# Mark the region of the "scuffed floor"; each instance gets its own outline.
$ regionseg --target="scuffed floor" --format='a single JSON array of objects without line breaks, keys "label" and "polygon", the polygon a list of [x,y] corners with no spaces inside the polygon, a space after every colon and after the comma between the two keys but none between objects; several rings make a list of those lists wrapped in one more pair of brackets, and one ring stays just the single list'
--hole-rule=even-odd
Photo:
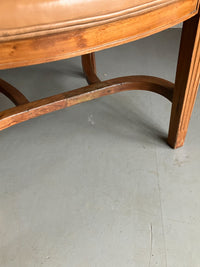
[{"label": "scuffed floor", "polygon": [[[82,104],[28,121],[0,132],[0,267],[161,267],[200,267],[199,253],[200,249],[200,203],[199,199],[200,185],[200,98],[197,99],[184,148],[173,150],[166,145],[165,140],[167,136],[171,103],[160,96],[146,92],[133,91],[117,94]],[[172,29],[139,41],[97,53],[97,68],[101,79],[134,74],[144,74],[158,76],[173,81],[174,79],[180,34],[180,30]],[[80,65],[80,57],[74,59],[17,69],[1,71],[0,76],[21,90],[31,100],[80,87],[86,85]],[[13,105],[2,95],[0,101],[1,110]]]}]

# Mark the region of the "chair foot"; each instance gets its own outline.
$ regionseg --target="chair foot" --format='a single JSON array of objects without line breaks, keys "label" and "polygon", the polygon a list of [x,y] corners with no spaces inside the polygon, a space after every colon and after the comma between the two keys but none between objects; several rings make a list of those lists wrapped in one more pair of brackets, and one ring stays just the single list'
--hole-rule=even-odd
[{"label": "chair foot", "polygon": [[200,35],[199,14],[194,17],[184,22],[182,33],[180,49],[177,70],[174,93],[172,104],[172,108],[171,115],[168,138],[168,144],[173,148],[177,148],[183,146],[192,112],[196,97],[199,85],[200,77]]}]

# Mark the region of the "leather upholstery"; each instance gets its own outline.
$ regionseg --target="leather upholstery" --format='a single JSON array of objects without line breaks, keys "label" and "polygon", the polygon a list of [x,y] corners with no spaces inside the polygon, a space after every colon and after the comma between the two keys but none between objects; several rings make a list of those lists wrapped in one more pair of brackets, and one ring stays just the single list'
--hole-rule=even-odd
[{"label": "leather upholstery", "polygon": [[177,0],[108,0],[0,0],[0,41],[4,41],[29,37],[42,35],[62,31],[70,30],[76,28],[90,27],[119,19],[133,16],[142,12],[146,12],[150,10],[176,1]]}]

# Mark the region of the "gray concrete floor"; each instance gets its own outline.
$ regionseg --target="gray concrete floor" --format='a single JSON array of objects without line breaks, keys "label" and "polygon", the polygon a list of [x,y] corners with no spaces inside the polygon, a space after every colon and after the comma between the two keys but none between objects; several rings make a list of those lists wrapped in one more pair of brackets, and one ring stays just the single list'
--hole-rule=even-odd
[{"label": "gray concrete floor", "polygon": [[[199,199],[200,185],[200,98],[197,99],[185,145],[182,149],[173,150],[166,145],[165,140],[167,135],[171,105],[167,100],[152,93],[135,91],[120,93],[82,104],[28,121],[0,132],[0,267],[37,267],[41,266],[58,267],[200,267],[200,203]],[[97,53],[97,59],[99,75],[102,79],[133,74],[143,74],[159,76],[174,81],[180,34],[180,29],[171,29],[148,38],[125,45]],[[80,57],[68,60],[11,70],[0,71],[0,76],[23,91],[28,98],[32,100],[86,85],[80,65]],[[0,101],[1,110],[13,105],[2,95]]]}]

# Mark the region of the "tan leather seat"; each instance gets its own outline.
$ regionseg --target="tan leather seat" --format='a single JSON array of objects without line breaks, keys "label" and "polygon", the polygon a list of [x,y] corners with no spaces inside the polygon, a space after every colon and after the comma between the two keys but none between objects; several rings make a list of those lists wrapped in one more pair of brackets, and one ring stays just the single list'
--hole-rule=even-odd
[{"label": "tan leather seat", "polygon": [[8,0],[0,2],[0,40],[11,40],[26,37],[31,37],[45,34],[46,32],[50,33],[69,30],[76,28],[83,28],[105,23],[111,21],[122,18],[133,16],[135,12],[143,13],[153,9],[177,1],[167,0],[108,0],[33,0],[22,0],[18,1],[14,0]]}]

